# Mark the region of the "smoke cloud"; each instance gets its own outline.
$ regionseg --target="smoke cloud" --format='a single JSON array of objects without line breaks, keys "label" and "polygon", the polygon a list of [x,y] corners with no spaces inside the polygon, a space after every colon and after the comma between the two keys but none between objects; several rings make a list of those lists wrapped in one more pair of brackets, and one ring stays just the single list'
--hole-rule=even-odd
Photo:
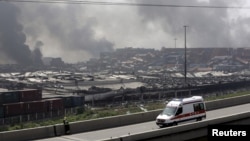
[{"label": "smoke cloud", "polygon": [[36,45],[33,51],[33,55],[32,59],[33,57],[33,61],[36,65],[40,65],[43,64],[42,58],[43,56],[41,52],[41,48],[43,45],[44,44],[40,41],[38,41],[37,40]]},{"label": "smoke cloud", "polygon": [[[3,22],[0,25],[0,36],[1,58],[8,59],[9,62],[28,63],[34,61],[39,62],[41,57],[60,57],[66,62],[73,63],[87,60],[94,57],[99,57],[99,52],[112,51],[117,48],[130,47],[150,48],[159,49],[163,47],[174,47],[176,38],[176,45],[178,49],[184,47],[184,25],[188,26],[187,31],[187,47],[249,47],[249,38],[250,29],[249,25],[250,19],[247,9],[204,8],[176,7],[157,7],[135,6],[101,5],[68,4],[36,3],[1,3],[0,8],[0,15]],[[250,5],[247,0],[191,0],[187,1],[183,0],[133,0],[129,1],[125,0],[114,0],[114,2],[124,2],[171,5],[218,6],[246,6]]]},{"label": "smoke cloud", "polygon": [[[85,8],[77,5],[59,5],[61,4],[54,5],[50,5],[46,4],[36,5],[30,8],[30,5],[26,4],[26,5],[21,6],[24,16],[23,21],[26,27],[25,32],[28,36],[28,44],[34,44],[33,41],[40,40],[45,44],[43,45],[45,57],[62,57],[64,61],[72,63],[79,61],[85,61],[91,58],[98,58],[101,51],[102,52],[109,51],[113,51],[113,43],[107,40],[105,36],[97,38],[95,34],[95,29],[98,24],[97,19],[93,16],[88,16],[85,12]],[[26,22],[29,21],[29,23]]]},{"label": "smoke cloud", "polygon": [[4,56],[6,57],[14,62],[26,65],[31,64],[31,52],[28,46],[24,44],[26,39],[25,35],[22,31],[22,25],[18,23],[17,19],[19,11],[18,10],[15,6],[11,4],[1,3],[0,6],[0,17],[1,21],[0,26],[0,46],[1,52],[6,55]]},{"label": "smoke cloud", "polygon": [[26,40],[26,36],[23,32],[23,27],[18,21],[18,19],[20,11],[15,5],[8,3],[4,3],[3,1],[0,5],[0,20],[1,18],[0,27],[0,40],[1,58],[0,56],[1,61],[0,63],[4,64],[7,63],[15,63],[23,65],[26,65],[41,64],[41,61],[37,62],[37,60],[41,60],[41,54],[35,57],[38,59],[33,60],[32,52],[29,47],[25,44]]},{"label": "smoke cloud", "polygon": [[[200,8],[180,7],[176,8],[166,7],[161,8],[157,7],[147,8],[149,7],[139,7],[139,12],[143,19],[144,22],[152,22],[160,24],[162,28],[167,34],[171,34],[173,38],[177,38],[182,47],[184,44],[184,25],[187,26],[187,43],[189,47],[242,47],[249,46],[249,40],[245,40],[249,35],[249,27],[247,23],[249,23],[249,18],[236,16],[235,13],[238,13],[244,9],[237,9],[215,8]],[[221,6],[225,7],[236,6],[243,6],[247,2],[242,1],[218,0],[191,0],[187,1],[181,0],[157,0],[157,4],[167,4],[189,6]],[[141,2],[148,3],[153,2],[148,0],[138,0]]]}]

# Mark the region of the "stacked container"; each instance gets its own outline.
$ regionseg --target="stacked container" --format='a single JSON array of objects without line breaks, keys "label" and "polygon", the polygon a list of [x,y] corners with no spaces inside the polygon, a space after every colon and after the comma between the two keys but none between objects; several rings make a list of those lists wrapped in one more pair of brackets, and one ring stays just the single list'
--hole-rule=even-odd
[{"label": "stacked container", "polygon": [[62,110],[64,108],[63,101],[61,98],[55,98],[51,99],[48,99],[44,100],[46,104],[46,108],[49,113],[49,111],[53,111]]},{"label": "stacked container", "polygon": [[73,107],[78,107],[83,105],[84,103],[84,97],[80,96],[73,96],[72,99],[73,103],[72,101],[73,105]]},{"label": "stacked container", "polygon": [[4,118],[4,110],[3,106],[0,106],[0,118]]},{"label": "stacked container", "polygon": [[73,104],[72,102],[73,102],[71,97],[62,97],[64,103],[64,107],[67,108],[71,108]]},{"label": "stacked container", "polygon": [[63,111],[63,109],[68,108],[72,108],[82,106],[84,103],[84,97],[80,96],[75,96],[63,97],[46,99],[42,99],[42,90],[32,89],[27,89],[25,90],[10,91],[4,92],[0,92],[0,118],[5,118],[13,116],[25,115],[29,115],[41,113],[59,113]]},{"label": "stacked container", "polygon": [[31,89],[29,90],[22,90],[18,91],[20,92],[20,102],[33,101],[41,100],[42,98],[42,91],[40,90],[35,90]]},{"label": "stacked container", "polygon": [[44,101],[42,101],[42,90],[32,89],[27,89],[25,90],[16,90],[4,92],[0,92],[0,118],[15,116],[26,114],[38,113],[39,112],[44,112],[46,111]]},{"label": "stacked container", "polygon": [[23,104],[24,106],[23,102],[18,102],[20,103],[13,103],[7,104],[3,104],[4,110],[4,116],[7,117],[20,115],[24,114],[24,108]]},{"label": "stacked container", "polygon": [[24,104],[24,110],[25,114],[39,113],[43,113],[47,112],[47,106],[45,101],[41,100],[40,101],[36,101],[26,102]]},{"label": "stacked container", "polygon": [[64,107],[66,108],[70,108],[82,106],[84,102],[84,97],[80,96],[70,96],[66,97],[62,97],[64,103]]},{"label": "stacked container", "polygon": [[42,98],[42,90],[31,89],[27,89],[27,90],[8,91],[9,92],[0,92],[0,105],[5,104],[12,103],[23,102],[30,101],[34,101],[41,100]]},{"label": "stacked container", "polygon": [[20,92],[18,91],[11,91],[7,92],[4,92],[0,93],[0,105],[5,104],[11,103],[15,103],[20,102]]}]

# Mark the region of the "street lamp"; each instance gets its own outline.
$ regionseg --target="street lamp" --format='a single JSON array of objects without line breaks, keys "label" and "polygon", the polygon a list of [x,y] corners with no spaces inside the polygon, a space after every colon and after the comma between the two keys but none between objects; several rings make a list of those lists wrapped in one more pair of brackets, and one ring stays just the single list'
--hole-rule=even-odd
[{"label": "street lamp", "polygon": [[185,45],[185,52],[184,50],[185,55],[185,59],[184,57],[185,60],[184,65],[184,72],[185,80],[185,84],[186,86],[186,81],[187,77],[186,79],[187,71],[187,66],[186,53],[186,28],[189,27],[185,25],[184,27],[185,31],[184,33],[185,35],[185,40],[184,45],[185,43],[184,47]]}]

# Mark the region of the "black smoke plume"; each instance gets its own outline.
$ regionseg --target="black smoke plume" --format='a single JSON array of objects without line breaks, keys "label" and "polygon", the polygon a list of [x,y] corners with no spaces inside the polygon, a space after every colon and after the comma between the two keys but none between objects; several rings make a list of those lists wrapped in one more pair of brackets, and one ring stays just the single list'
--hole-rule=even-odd
[{"label": "black smoke plume", "polygon": [[[33,61],[32,52],[29,47],[30,46],[25,45],[26,37],[26,36],[23,32],[23,26],[19,23],[17,19],[19,15],[20,12],[18,8],[14,5],[10,3],[1,2],[0,5],[0,20],[1,18],[0,27],[0,45],[1,53],[5,55],[8,59],[12,60],[18,64],[23,65],[33,65]],[[36,49],[35,52],[39,52]],[[38,57],[41,57],[41,53],[40,56]]]}]

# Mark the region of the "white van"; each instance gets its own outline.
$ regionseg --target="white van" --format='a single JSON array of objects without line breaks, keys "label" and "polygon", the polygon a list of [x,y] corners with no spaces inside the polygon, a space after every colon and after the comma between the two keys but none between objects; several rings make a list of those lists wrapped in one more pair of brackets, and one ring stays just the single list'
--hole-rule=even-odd
[{"label": "white van", "polygon": [[169,102],[167,104],[165,109],[157,116],[156,120],[156,124],[160,127],[164,127],[173,125],[177,125],[180,122],[182,122],[190,120],[194,120],[199,121],[206,118],[206,107],[202,96],[192,96],[192,97],[180,99],[175,98]]}]

